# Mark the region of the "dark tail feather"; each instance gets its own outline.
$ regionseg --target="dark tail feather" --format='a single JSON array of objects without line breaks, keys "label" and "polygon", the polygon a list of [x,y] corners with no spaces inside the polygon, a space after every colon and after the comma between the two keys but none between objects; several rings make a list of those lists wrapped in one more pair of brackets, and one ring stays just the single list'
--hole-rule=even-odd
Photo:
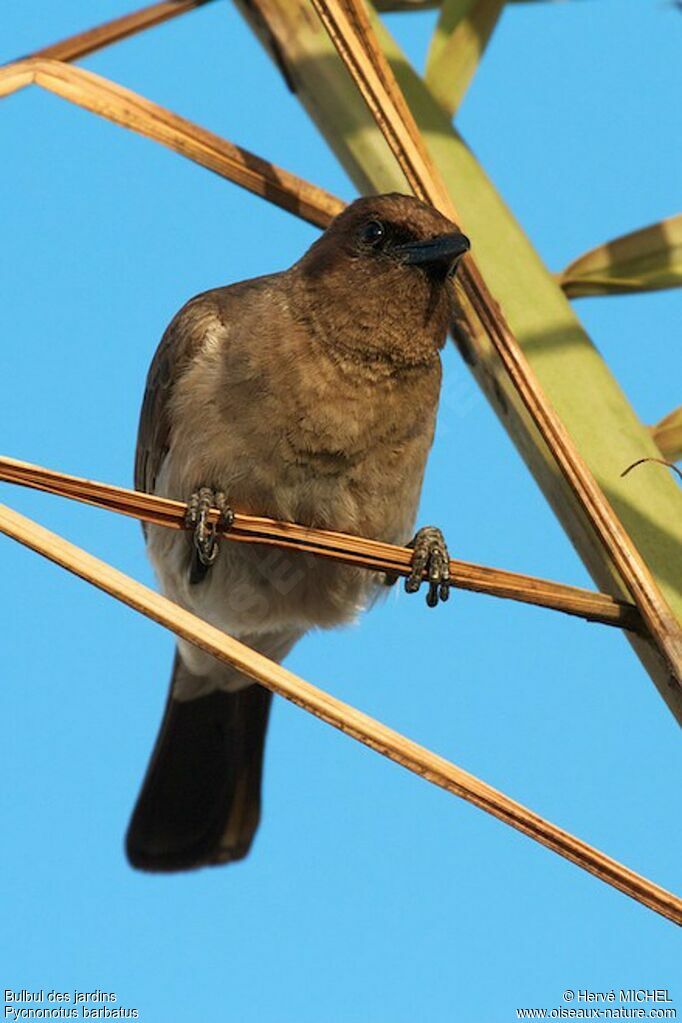
[{"label": "dark tail feather", "polygon": [[241,859],[247,854],[259,822],[262,769],[265,737],[272,694],[256,684],[232,693],[219,691],[185,702],[175,701],[171,695],[176,674],[185,669],[176,654],[171,690],[157,741],[126,837],[127,855],[132,866],[149,871],[177,871]]}]

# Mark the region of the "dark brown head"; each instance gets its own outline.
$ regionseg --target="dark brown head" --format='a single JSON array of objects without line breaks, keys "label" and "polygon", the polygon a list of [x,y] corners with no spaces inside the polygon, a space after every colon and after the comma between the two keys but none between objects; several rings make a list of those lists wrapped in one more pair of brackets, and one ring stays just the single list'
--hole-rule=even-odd
[{"label": "dark brown head", "polygon": [[345,208],[293,269],[305,284],[317,328],[323,332],[327,344],[337,343],[369,361],[383,361],[409,365],[433,360],[444,343],[452,311],[452,278],[459,260],[469,248],[469,242],[444,215],[413,197],[397,194],[360,198]]}]

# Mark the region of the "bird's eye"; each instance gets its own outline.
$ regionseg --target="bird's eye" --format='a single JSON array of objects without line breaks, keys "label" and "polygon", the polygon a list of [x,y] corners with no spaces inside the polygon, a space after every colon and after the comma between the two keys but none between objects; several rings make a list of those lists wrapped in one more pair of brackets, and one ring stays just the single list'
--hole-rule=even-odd
[{"label": "bird's eye", "polygon": [[381,243],[385,236],[385,229],[383,224],[379,221],[373,220],[364,225],[361,231],[361,238],[364,243],[373,246],[377,246]]}]

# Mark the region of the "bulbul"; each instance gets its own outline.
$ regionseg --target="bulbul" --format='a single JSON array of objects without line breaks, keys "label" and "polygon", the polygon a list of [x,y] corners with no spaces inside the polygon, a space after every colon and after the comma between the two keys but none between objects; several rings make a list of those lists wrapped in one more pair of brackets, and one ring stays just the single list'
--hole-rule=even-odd
[{"label": "bulbul", "polygon": [[[165,595],[267,656],[279,662],[308,629],[346,624],[373,600],[387,580],[376,573],[295,552],[222,539],[206,519],[209,508],[220,508],[223,528],[230,528],[232,509],[405,545],[412,536],[427,455],[432,444],[441,379],[440,355],[453,309],[452,275],[469,242],[443,215],[414,198],[395,194],[358,199],[347,207],[291,269],[205,292],[186,303],[167,328],[151,364],[141,414],[135,466],[136,489],[188,502],[186,532],[148,525],[145,536],[149,555]],[[127,854],[133,866],[149,871],[175,871],[238,860],[248,852],[259,820],[263,754],[271,694],[237,671],[179,639],[164,718],[127,834]],[[426,578],[429,605],[448,598],[448,554],[440,531],[428,526],[415,534],[412,572],[405,585],[413,593]]]}]

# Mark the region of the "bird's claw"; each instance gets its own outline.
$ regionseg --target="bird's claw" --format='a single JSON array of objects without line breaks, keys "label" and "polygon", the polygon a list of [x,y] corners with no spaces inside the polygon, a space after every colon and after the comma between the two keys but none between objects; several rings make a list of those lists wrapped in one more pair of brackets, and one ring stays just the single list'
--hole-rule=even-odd
[{"label": "bird's claw", "polygon": [[[219,548],[218,533],[231,527],[234,521],[234,514],[228,505],[226,495],[209,487],[201,487],[190,496],[185,517],[185,526],[193,531],[194,556],[189,580],[194,583],[200,581],[215,561]],[[212,508],[218,508],[220,516],[217,522],[209,520],[209,513]]]},{"label": "bird's claw", "polygon": [[435,607],[440,601],[444,602],[448,600],[450,587],[449,554],[442,532],[436,527],[427,526],[419,529],[409,546],[414,550],[411,571],[405,582],[405,588],[408,593],[416,593],[420,588],[425,579],[429,585],[426,602],[429,607]]}]

